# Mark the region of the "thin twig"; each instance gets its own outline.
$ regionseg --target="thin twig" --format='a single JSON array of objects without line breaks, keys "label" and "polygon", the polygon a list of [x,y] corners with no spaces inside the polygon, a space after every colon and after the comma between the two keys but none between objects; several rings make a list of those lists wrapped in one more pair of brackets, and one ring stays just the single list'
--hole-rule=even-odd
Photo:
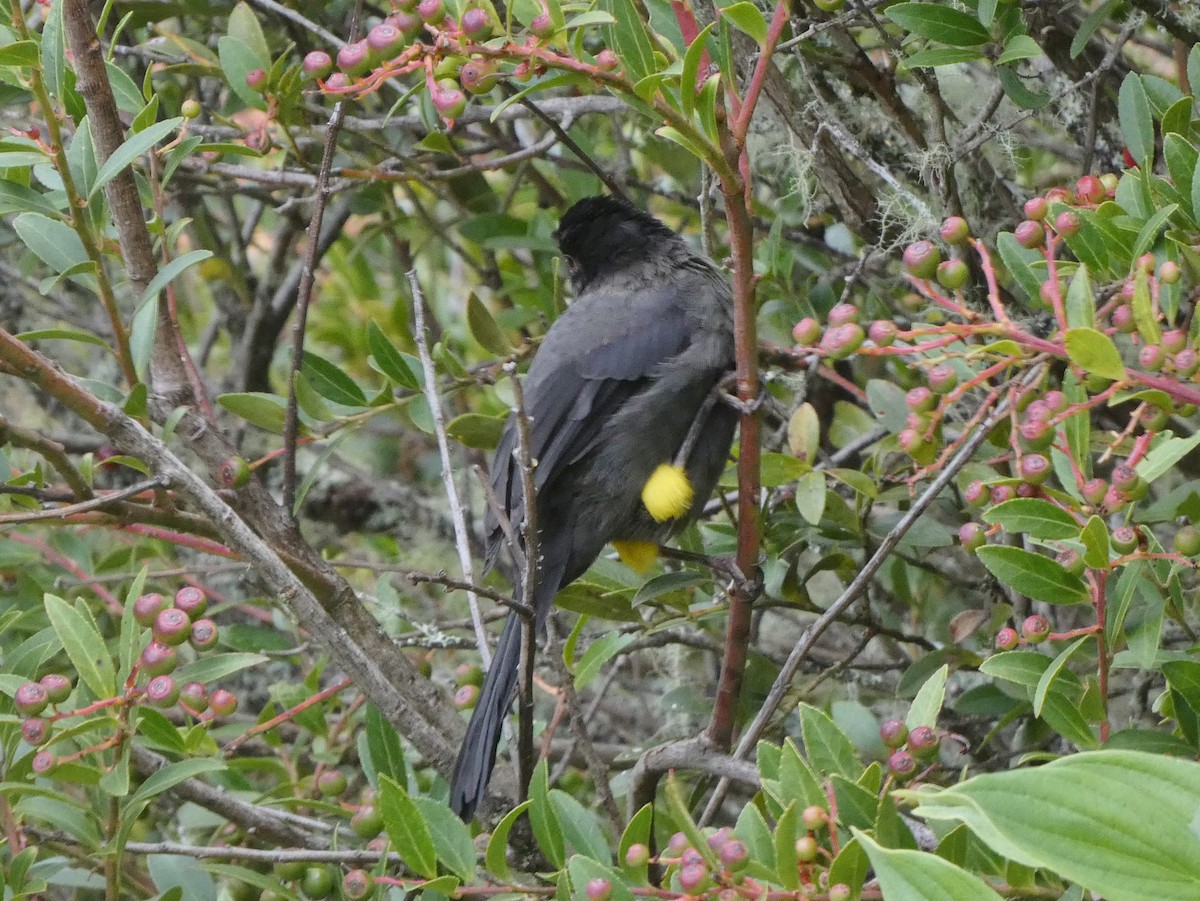
[{"label": "thin twig", "polygon": [[132,497],[146,491],[166,487],[169,483],[165,477],[158,476],[112,492],[77,503],[50,509],[0,515],[0,525],[7,525],[66,518],[71,515],[105,507],[110,504]]},{"label": "thin twig", "polygon": [[[423,294],[415,268],[406,273],[413,297],[414,335],[423,369],[423,391],[431,412],[437,444],[442,464],[442,480],[450,508],[457,550],[464,581],[469,584],[474,583],[474,576],[469,534],[451,463],[444,413],[438,388],[437,376],[429,346],[426,326]],[[485,669],[490,662],[491,657],[486,638],[486,633],[479,609],[478,597],[473,589],[466,590],[471,618]]]}]

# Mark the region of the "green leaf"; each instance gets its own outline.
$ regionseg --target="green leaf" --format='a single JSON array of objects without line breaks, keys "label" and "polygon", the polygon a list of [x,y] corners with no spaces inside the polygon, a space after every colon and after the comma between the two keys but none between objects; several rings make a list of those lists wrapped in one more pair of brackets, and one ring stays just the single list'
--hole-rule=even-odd
[{"label": "green leaf", "polygon": [[1018,61],[1023,59],[1036,58],[1043,55],[1042,49],[1034,39],[1025,34],[1016,34],[1006,41],[1002,52],[996,61],[997,66]]},{"label": "green leaf", "polygon": [[148,106],[138,87],[126,72],[110,60],[106,60],[105,65],[107,75],[119,111],[131,116],[137,116]]},{"label": "green leaf", "polygon": [[1106,23],[1114,12],[1126,0],[1108,0],[1088,14],[1077,30],[1070,47],[1070,56],[1073,60],[1081,53],[1098,29]]},{"label": "green leaf", "polygon": [[944,664],[924,682],[911,703],[905,722],[909,729],[924,726],[934,727],[944,702],[945,688],[949,672],[949,666]]},{"label": "green leaf", "polygon": [[29,249],[56,272],[61,272],[88,260],[87,254],[79,237],[73,229],[64,223],[38,213],[23,213],[13,220],[13,228]]},{"label": "green leaf", "polygon": [[818,471],[811,471],[801,476],[796,482],[795,491],[795,500],[798,510],[805,521],[813,525],[819,525],[823,514],[827,497],[826,490],[825,477],[823,473]]},{"label": "green leaf", "polygon": [[1090,568],[1102,568],[1107,566],[1109,561],[1109,546],[1108,529],[1102,518],[1097,515],[1092,515],[1081,532],[1080,538],[1085,548],[1083,557],[1085,565]]},{"label": "green leaf", "polygon": [[595,25],[611,25],[615,24],[615,20],[607,13],[597,10],[592,10],[575,16],[566,22],[564,26],[564,30],[568,30]]},{"label": "green leaf", "polygon": [[1053,604],[1071,604],[1088,602],[1090,598],[1086,587],[1081,578],[1070,573],[1055,561],[1045,556],[1016,547],[989,545],[978,549],[977,555],[986,568],[1004,584],[1031,599]]},{"label": "green leaf", "polygon": [[1001,232],[997,239],[997,249],[1006,268],[1029,299],[1036,300],[1039,296],[1041,279],[1031,268],[1031,263],[1042,258],[1039,252],[1025,248],[1016,242],[1014,235],[1008,232]]},{"label": "green leaf", "polygon": [[[591,858],[581,855],[573,855],[566,865],[572,901],[589,901],[587,886],[592,880],[606,880],[612,887],[608,897],[612,901],[634,901],[634,895],[626,884],[620,872],[601,860]],[[558,897],[562,899],[562,888],[560,884]]]},{"label": "green leaf", "polygon": [[229,14],[227,33],[236,37],[247,45],[255,54],[259,58],[264,61],[263,68],[268,68],[271,57],[271,51],[261,26],[253,10],[247,2],[239,2]]},{"label": "green leaf", "polygon": [[760,47],[764,45],[768,36],[768,28],[767,23],[761,11],[751,2],[738,2],[719,10],[720,16],[726,19],[736,28],[753,38]]},{"label": "green leaf", "polygon": [[46,340],[65,340],[76,341],[108,349],[108,344],[101,338],[93,334],[62,328],[54,328],[50,329],[43,329],[20,333],[15,336],[19,340],[26,342]]},{"label": "green leaf", "polygon": [[970,47],[988,43],[990,39],[989,31],[974,17],[957,9],[937,3],[901,3],[890,7],[886,11],[887,16],[906,30],[923,37],[956,47]]},{"label": "green leaf", "polygon": [[19,68],[36,66],[39,61],[39,50],[37,42],[30,40],[21,40],[12,42],[0,48],[0,67],[14,67]]},{"label": "green leaf", "polygon": [[395,729],[374,704],[368,704],[365,713],[365,741],[372,769],[376,777],[374,783],[377,787],[380,777],[388,777],[400,784],[406,784],[408,776],[406,760],[401,740]]},{"label": "green leaf", "polygon": [[1186,438],[1172,437],[1156,442],[1151,449],[1135,467],[1138,475],[1147,482],[1153,482],[1163,475],[1175,469],[1178,463],[1200,444],[1200,431]]},{"label": "green leaf", "polygon": [[1070,328],[1064,338],[1069,360],[1086,371],[1109,379],[1118,380],[1125,378],[1125,370],[1118,350],[1110,338],[1103,333],[1092,328]]},{"label": "green leaf", "polygon": [[408,363],[405,355],[396,348],[372,319],[367,326],[367,348],[374,361],[376,369],[400,386],[414,391],[419,389],[423,381],[419,375],[419,363],[416,370]]},{"label": "green leaf", "polygon": [[151,774],[128,799],[127,804],[132,806],[149,800],[181,783],[207,773],[222,771],[228,768],[224,760],[216,758],[200,758],[183,760],[171,763]]},{"label": "green leaf", "polygon": [[144,381],[147,377],[156,335],[158,319],[158,300],[151,299],[143,302],[135,313],[131,323],[129,338],[130,352],[138,378]]},{"label": "green leaf", "polygon": [[345,406],[368,406],[367,398],[359,385],[338,366],[311,351],[304,351],[301,371],[312,386],[322,397]]},{"label": "green leaf", "polygon": [[690,136],[683,133],[672,126],[662,126],[654,133],[671,141],[681,146],[698,159],[703,160],[708,158],[707,149],[703,144],[699,143]]},{"label": "green leaf", "polygon": [[648,877],[649,864],[634,866],[627,862],[628,851],[635,844],[645,844],[649,847],[654,816],[654,808],[652,803],[647,803],[632,816],[622,834],[619,844],[617,857],[627,878],[639,884],[644,882]]},{"label": "green leaf", "polygon": [[105,642],[85,608],[73,607],[57,596],[47,593],[44,597],[44,605],[49,621],[78,675],[97,698],[109,698],[116,692],[115,668],[106,648]]},{"label": "green leaf", "polygon": [[270,58],[257,53],[243,41],[236,37],[225,35],[218,39],[218,53],[222,71],[229,86],[242,102],[248,106],[261,109],[264,105],[263,95],[249,86],[246,81],[246,76],[255,69],[270,69]]},{"label": "green leaf", "polygon": [[920,802],[914,814],[925,819],[964,822],[992,851],[1030,867],[1044,868],[1110,901],[1191,901],[1200,896],[1200,840],[1196,827],[1196,812],[1200,807],[1200,763],[1131,751],[1108,750],[1073,754],[1038,767],[979,775],[945,790],[933,792],[898,792]]},{"label": "green leaf", "polygon": [[1118,99],[1118,116],[1125,143],[1132,157],[1144,168],[1152,161],[1154,153],[1154,126],[1149,103],[1141,77],[1132,71],[1124,79],[1119,90]]},{"label": "green leaf", "polygon": [[529,820],[539,847],[554,869],[562,869],[566,858],[564,840],[554,809],[549,799],[548,771],[546,758],[541,758],[534,769],[529,788]]},{"label": "green leaf", "polygon": [[506,881],[510,878],[511,869],[508,864],[507,855],[508,836],[515,824],[530,806],[532,802],[528,800],[523,802],[503,817],[492,832],[486,848],[484,862],[486,869],[499,880]]},{"label": "green leaf", "polygon": [[385,776],[380,779],[379,791],[380,802],[377,809],[382,813],[386,831],[393,846],[408,867],[421,876],[430,879],[437,877],[437,857],[432,836],[417,804],[397,782]]},{"label": "green leaf", "polygon": [[787,454],[773,453],[762,454],[760,474],[761,484],[766,488],[773,488],[793,482],[805,474],[811,472],[811,463],[796,458]]},{"label": "green leaf", "polygon": [[1145,222],[1140,230],[1132,248],[1131,255],[1135,260],[1152,248],[1160,233],[1166,225],[1168,220],[1180,208],[1175,204],[1170,204],[1159,209]]},{"label": "green leaf", "polygon": [[865,850],[879,882],[881,896],[891,901],[1002,901],[1001,897],[977,877],[934,854],[904,849],[885,849],[870,838],[865,832],[852,827],[851,831]]},{"label": "green leaf", "polygon": [[66,73],[63,4],[53,4],[47,9],[42,31],[41,48],[42,75],[47,89],[59,101],[65,100]]},{"label": "green leaf", "polygon": [[421,815],[432,839],[437,858],[455,875],[465,883],[474,877],[476,868],[476,854],[471,834],[466,824],[443,803],[426,797],[417,797],[412,799]]},{"label": "green leaf", "polygon": [[595,860],[608,859],[611,853],[604,833],[600,826],[595,814],[572,796],[559,789],[552,789],[549,793],[550,801],[567,847],[576,853]]},{"label": "green leaf", "polygon": [[[59,216],[60,207],[51,201],[51,195],[44,194],[13,180],[0,180],[0,214],[4,215],[23,212],[38,212],[52,217]],[[0,166],[4,161],[0,155]]]},{"label": "green leaf", "polygon": [[466,413],[455,418],[446,424],[446,432],[448,436],[467,447],[488,450],[494,449],[498,444],[508,416],[490,416],[474,413]]},{"label": "green leaf", "polygon": [[656,70],[651,41],[633,0],[603,0],[603,10],[613,17],[614,24],[607,28],[609,46],[614,49],[632,81],[637,82],[645,78]]},{"label": "green leaf", "polygon": [[[89,201],[101,189],[135,161],[166,137],[175,131],[184,120],[179,116],[149,126],[142,131],[132,135],[111,154],[101,167],[97,174],[88,196]],[[194,253],[211,253],[204,251],[194,251]]]},{"label": "green leaf", "polygon": [[984,54],[979,51],[956,48],[930,48],[913,54],[904,58],[903,63],[904,67],[911,69],[930,67],[937,67],[978,61],[985,58]]},{"label": "green leaf", "polygon": [[139,304],[143,304],[157,296],[160,291],[170,283],[184,271],[194,265],[212,256],[212,252],[208,250],[194,250],[174,259],[160,269],[142,294]]},{"label": "green leaf", "polygon": [[1006,96],[1014,103],[1023,109],[1038,110],[1043,109],[1050,101],[1050,94],[1046,92],[1036,92],[1028,86],[1015,65],[1002,65],[996,67],[996,72]]},{"label": "green leaf", "polygon": [[512,350],[510,343],[489,312],[475,293],[471,291],[467,303],[467,323],[472,336],[485,350],[500,356],[507,356]]},{"label": "green leaf", "polygon": [[1067,511],[1046,500],[1034,498],[1015,498],[991,508],[982,517],[988,524],[998,524],[1006,531],[1012,534],[1025,533],[1036,539],[1062,539],[1078,537],[1080,525]]},{"label": "green leaf", "polygon": [[1064,305],[1068,328],[1096,328],[1096,311],[1094,295],[1090,281],[1088,267],[1081,263],[1070,283]]},{"label": "green leaf", "polygon": [[1086,635],[1079,638],[1069,646],[1059,653],[1042,674],[1035,689],[1033,700],[1034,715],[1041,717],[1049,693],[1056,679],[1069,660],[1081,646],[1090,639],[1091,635]]},{"label": "green leaf", "polygon": [[251,667],[265,663],[270,659],[262,654],[243,652],[229,652],[213,654],[211,652],[180,667],[172,676],[181,684],[191,681],[210,683]]},{"label": "green leaf", "polygon": [[616,632],[608,632],[590,644],[587,650],[575,666],[575,684],[577,689],[582,689],[597,675],[605,663],[612,659],[634,640],[635,635]]},{"label": "green leaf", "polygon": [[855,780],[861,773],[863,768],[857,758],[852,743],[825,712],[803,703],[799,709],[805,750],[810,761],[821,776],[840,774]]},{"label": "green leaf", "polygon": [[795,846],[797,835],[798,803],[794,801],[787,805],[782,814],[778,818],[773,840],[773,846],[775,861],[774,879],[786,890],[793,891],[800,888],[798,862]]},{"label": "green leaf", "polygon": [[1149,343],[1158,343],[1161,339],[1161,332],[1153,306],[1147,274],[1143,268],[1138,267],[1135,276],[1133,297],[1131,303],[1135,325],[1140,335]]},{"label": "green leaf", "polygon": [[717,23],[715,21],[709,23],[697,36],[695,40],[689,45],[684,57],[680,82],[680,96],[682,108],[685,117],[688,121],[692,121],[695,108],[699,70],[700,65],[705,53],[708,36]]},{"label": "green leaf", "polygon": [[235,393],[222,395],[217,398],[218,404],[248,422],[270,432],[282,433],[286,415],[286,400],[276,395],[259,392]]}]

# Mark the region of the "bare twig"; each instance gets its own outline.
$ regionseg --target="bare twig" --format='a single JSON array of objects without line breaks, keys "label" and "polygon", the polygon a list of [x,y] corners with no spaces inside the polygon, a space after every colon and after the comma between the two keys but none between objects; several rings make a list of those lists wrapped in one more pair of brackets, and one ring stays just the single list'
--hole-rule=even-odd
[{"label": "bare twig", "polygon": [[7,525],[64,518],[79,513],[102,508],[108,505],[149,490],[165,487],[168,483],[164,477],[155,477],[118,490],[77,503],[58,508],[0,515],[0,525]]}]

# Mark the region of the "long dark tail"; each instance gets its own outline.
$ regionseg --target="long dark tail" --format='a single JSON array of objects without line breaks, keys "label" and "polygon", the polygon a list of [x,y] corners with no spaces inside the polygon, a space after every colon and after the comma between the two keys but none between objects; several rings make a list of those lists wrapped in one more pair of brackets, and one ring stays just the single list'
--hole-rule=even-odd
[{"label": "long dark tail", "polygon": [[471,819],[477,806],[483,798],[494,766],[503,725],[515,693],[520,665],[523,625],[521,615],[510,612],[498,642],[457,758],[451,781],[449,806],[466,822]]}]

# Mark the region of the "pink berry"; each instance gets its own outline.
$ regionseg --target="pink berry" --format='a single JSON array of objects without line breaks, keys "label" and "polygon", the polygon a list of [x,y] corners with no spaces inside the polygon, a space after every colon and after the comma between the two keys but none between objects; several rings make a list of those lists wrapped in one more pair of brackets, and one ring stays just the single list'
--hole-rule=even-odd
[{"label": "pink berry", "polygon": [[475,41],[485,40],[491,36],[492,30],[492,23],[487,11],[479,7],[474,7],[464,12],[460,24],[460,28],[467,37]]},{"label": "pink berry", "polygon": [[1104,479],[1098,478],[1094,478],[1085,482],[1081,489],[1081,493],[1085,501],[1090,505],[1097,506],[1103,503],[1104,497],[1108,489],[1108,484]]},{"label": "pink berry", "polygon": [[256,68],[247,73],[245,80],[246,84],[253,90],[261,92],[265,90],[267,86],[267,73],[264,69]]},{"label": "pink berry", "polygon": [[180,645],[187,640],[191,630],[191,622],[188,616],[184,611],[172,607],[160,611],[156,617],[152,626],[152,633],[155,639],[164,644],[172,646]]},{"label": "pink berry", "polygon": [[215,623],[210,619],[198,619],[191,627],[189,641],[193,648],[199,651],[208,650],[216,646],[219,636],[218,629]]},{"label": "pink berry", "polygon": [[143,651],[140,657],[141,670],[151,677],[168,674],[174,671],[178,665],[178,653],[175,647],[154,640],[149,643]]},{"label": "pink berry", "polygon": [[793,340],[800,346],[810,346],[816,343],[821,335],[821,325],[814,317],[804,317],[793,326],[792,333]]},{"label": "pink berry", "polygon": [[1045,197],[1034,197],[1024,203],[1024,213],[1027,219],[1040,222],[1047,216],[1049,205]]},{"label": "pink berry", "polygon": [[857,307],[852,304],[837,304],[829,312],[827,319],[829,326],[839,326],[848,323],[857,323],[860,319],[860,313]]},{"label": "pink berry", "polygon": [[459,77],[460,85],[469,92],[476,95],[488,92],[499,82],[498,69],[495,62],[488,60],[470,60],[460,68]]},{"label": "pink berry", "polygon": [[180,703],[194,713],[202,713],[208,708],[209,704],[207,692],[203,684],[193,681],[182,685],[180,696]]},{"label": "pink berry", "polygon": [[984,528],[981,524],[974,522],[969,522],[961,526],[958,534],[960,543],[964,550],[972,554],[986,543],[986,533]]},{"label": "pink berry", "polygon": [[805,828],[809,831],[816,831],[824,827],[828,824],[829,816],[828,811],[823,807],[816,805],[809,805],[803,809],[801,816],[802,822]]},{"label": "pink berry", "polygon": [[207,600],[204,590],[194,586],[185,586],[176,592],[174,600],[174,606],[185,613],[193,622],[199,617],[203,615],[207,608]]},{"label": "pink berry", "polygon": [[1064,237],[1069,237],[1077,233],[1082,226],[1082,219],[1079,214],[1073,211],[1064,211],[1055,218],[1054,227],[1055,231],[1060,235]]},{"label": "pink berry", "polygon": [[364,73],[369,67],[369,49],[365,39],[345,45],[339,49],[336,59],[339,69],[348,76],[352,77]]},{"label": "pink berry", "polygon": [[153,623],[156,616],[167,607],[167,601],[161,593],[148,593],[142,595],[135,600],[133,608],[133,616],[140,626],[149,628]]},{"label": "pink berry", "polygon": [[343,877],[342,890],[345,897],[350,901],[361,901],[371,896],[375,889],[375,880],[373,875],[362,869],[356,869],[349,872]]},{"label": "pink berry", "polygon": [[347,776],[339,770],[331,769],[321,773],[317,780],[317,788],[320,794],[325,797],[337,797],[346,791],[348,784]]},{"label": "pink berry", "polygon": [[1026,618],[1022,625],[1022,637],[1031,644],[1038,644],[1044,642],[1049,636],[1051,627],[1047,618],[1039,614],[1035,614]]},{"label": "pink berry", "polygon": [[880,737],[885,746],[892,749],[898,748],[904,744],[908,736],[908,728],[903,721],[895,719],[884,720],[880,727]]},{"label": "pink berry", "polygon": [[608,901],[612,894],[613,885],[608,879],[600,878],[595,878],[588,881],[585,888],[585,894],[588,901]]},{"label": "pink berry", "polygon": [[537,37],[543,39],[547,39],[553,36],[556,30],[551,16],[547,13],[543,12],[535,17],[530,23],[529,28],[531,33]]},{"label": "pink berry", "polygon": [[1114,308],[1111,316],[1111,320],[1114,327],[1118,333],[1125,334],[1131,334],[1137,330],[1137,326],[1131,305],[1126,304],[1122,304]]},{"label": "pink berry", "polygon": [[39,717],[31,717],[23,722],[21,726],[21,734],[24,741],[28,744],[35,747],[43,743],[47,736],[49,729],[47,721]]},{"label": "pink berry", "polygon": [[57,758],[52,752],[44,751],[35,755],[32,761],[31,767],[34,773],[41,775],[45,774],[52,770],[57,764]]},{"label": "pink berry", "polygon": [[178,700],[180,695],[180,689],[176,682],[168,675],[160,675],[151,679],[146,688],[146,696],[150,703],[159,708],[165,708],[173,706]]},{"label": "pink berry", "polygon": [[14,704],[18,712],[25,716],[37,716],[49,705],[49,697],[46,689],[40,682],[26,682],[17,689],[14,695]]},{"label": "pink berry", "polygon": [[970,236],[970,230],[966,220],[958,216],[953,216],[944,220],[939,230],[939,234],[947,244],[954,245],[964,244]]},{"label": "pink berry", "polygon": [[1182,278],[1182,271],[1178,264],[1170,260],[1166,260],[1159,269],[1158,278],[1162,284],[1170,285],[1176,283]]},{"label": "pink berry", "polygon": [[416,9],[417,15],[425,22],[431,24],[440,24],[446,15],[444,0],[420,0]]},{"label": "pink berry", "polygon": [[1107,198],[1107,191],[1098,177],[1091,175],[1082,176],[1077,182],[1075,189],[1076,195],[1080,202],[1092,205],[1100,204]]},{"label": "pink berry", "polygon": [[1147,344],[1140,348],[1138,355],[1139,364],[1145,369],[1151,371],[1157,371],[1161,370],[1165,362],[1166,357],[1163,346],[1159,344]]},{"label": "pink berry", "polygon": [[927,280],[934,276],[941,258],[937,247],[929,240],[919,240],[907,246],[903,255],[903,261],[905,269],[916,278]]},{"label": "pink berry", "polygon": [[237,697],[230,692],[224,689],[218,689],[212,693],[209,702],[209,706],[215,716],[228,716],[233,714],[238,709],[238,702]]},{"label": "pink berry", "polygon": [[1004,627],[997,632],[995,639],[995,647],[999,650],[1005,651],[1010,650],[1016,647],[1019,641],[1019,636],[1016,630],[1010,627]]},{"label": "pink berry", "polygon": [[897,749],[891,753],[887,762],[889,771],[900,780],[906,780],[916,773],[918,766],[916,759],[907,750]]},{"label": "pink berry", "polygon": [[56,673],[51,673],[42,677],[39,681],[46,691],[48,700],[52,704],[59,704],[66,700],[72,690],[72,683],[67,676]]},{"label": "pink berry", "polygon": [[956,370],[948,364],[937,364],[928,371],[927,379],[930,390],[937,395],[944,395],[949,393],[958,385],[958,375]]},{"label": "pink berry", "polygon": [[865,338],[865,333],[861,326],[856,323],[847,323],[827,329],[820,343],[820,347],[831,359],[838,360],[847,358],[860,348]]},{"label": "pink berry", "polygon": [[929,387],[919,386],[908,391],[905,396],[906,404],[910,411],[921,413],[932,411],[937,404],[937,398]]},{"label": "pink berry", "polygon": [[871,323],[867,331],[867,336],[876,347],[888,347],[894,344],[899,330],[897,325],[892,320],[876,320]]},{"label": "pink berry", "polygon": [[366,38],[369,56],[372,61],[379,62],[393,58],[401,52],[407,44],[406,37],[403,32],[392,23],[386,21],[372,27]]},{"label": "pink berry", "polygon": [[612,71],[616,70],[619,64],[619,60],[615,52],[607,48],[600,51],[596,56],[596,64],[599,69],[606,71]]},{"label": "pink berry", "polygon": [[630,846],[627,851],[625,857],[625,865],[632,868],[638,868],[648,865],[650,858],[650,849],[645,844],[635,843]]},{"label": "pink berry", "polygon": [[311,77],[321,79],[325,78],[333,71],[333,59],[327,52],[319,50],[313,50],[305,56],[302,65],[305,73]]},{"label": "pink berry", "polygon": [[1027,248],[1037,248],[1043,244],[1045,237],[1045,232],[1041,223],[1034,220],[1025,220],[1018,224],[1014,232],[1014,237],[1021,246]]},{"label": "pink berry", "polygon": [[1019,468],[1019,475],[1025,481],[1034,485],[1040,485],[1044,483],[1052,472],[1052,467],[1048,458],[1041,454],[1032,453],[1022,456]]},{"label": "pink berry", "polygon": [[908,749],[919,759],[929,759],[935,756],[940,746],[940,740],[937,734],[930,726],[916,726],[910,732],[907,743]]}]

